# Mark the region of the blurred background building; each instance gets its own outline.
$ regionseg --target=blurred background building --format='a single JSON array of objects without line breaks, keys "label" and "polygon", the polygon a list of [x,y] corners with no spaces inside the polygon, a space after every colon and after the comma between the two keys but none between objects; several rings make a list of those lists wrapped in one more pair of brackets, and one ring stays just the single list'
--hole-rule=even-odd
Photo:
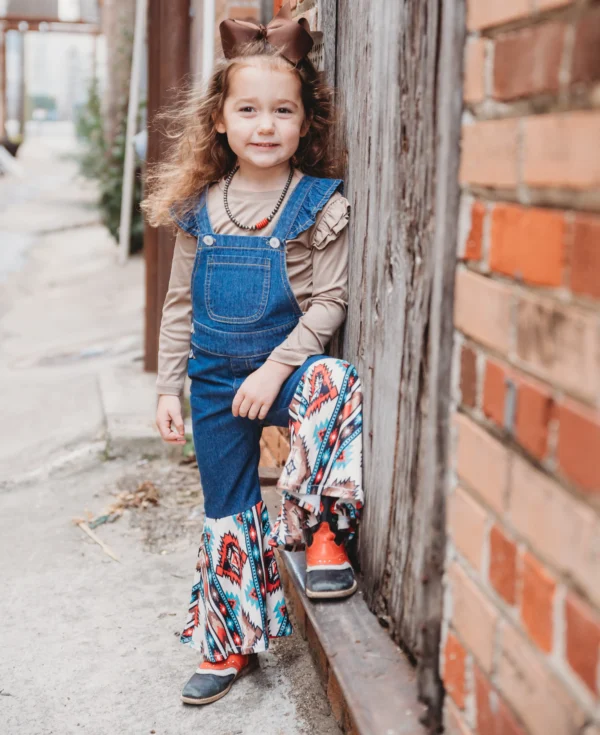
[{"label": "blurred background building", "polygon": [[33,0],[6,0],[0,3],[0,48],[4,48],[4,63],[0,62],[0,88],[3,92],[4,104],[0,99],[0,123],[6,125],[9,137],[21,135],[24,121],[31,119],[73,120],[77,110],[87,99],[90,81],[96,74],[103,84],[105,76],[104,40],[99,41],[100,23],[100,4],[94,0],[49,0],[37,2]]}]

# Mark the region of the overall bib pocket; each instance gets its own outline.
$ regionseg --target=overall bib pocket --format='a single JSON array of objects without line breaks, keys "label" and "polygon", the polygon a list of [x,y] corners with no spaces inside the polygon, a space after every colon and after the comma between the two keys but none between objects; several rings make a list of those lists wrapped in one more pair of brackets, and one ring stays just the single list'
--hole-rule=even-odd
[{"label": "overall bib pocket", "polygon": [[209,317],[215,321],[231,324],[248,324],[258,321],[263,315],[266,309],[270,289],[271,263],[267,257],[241,255],[228,253],[209,253],[207,260],[205,287],[206,308]]}]

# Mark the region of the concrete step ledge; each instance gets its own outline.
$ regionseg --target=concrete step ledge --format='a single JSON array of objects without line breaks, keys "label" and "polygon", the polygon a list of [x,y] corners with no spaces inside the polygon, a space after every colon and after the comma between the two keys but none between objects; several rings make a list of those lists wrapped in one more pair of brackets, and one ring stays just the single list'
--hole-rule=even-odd
[{"label": "concrete step ledge", "polygon": [[351,597],[340,601],[312,602],[304,593],[306,568],[304,552],[280,552],[280,570],[289,603],[294,613],[299,631],[309,643],[334,715],[341,728],[351,735],[423,735],[426,731],[419,719],[426,708],[418,701],[415,671],[404,654],[391,640],[368,608],[360,590]]}]

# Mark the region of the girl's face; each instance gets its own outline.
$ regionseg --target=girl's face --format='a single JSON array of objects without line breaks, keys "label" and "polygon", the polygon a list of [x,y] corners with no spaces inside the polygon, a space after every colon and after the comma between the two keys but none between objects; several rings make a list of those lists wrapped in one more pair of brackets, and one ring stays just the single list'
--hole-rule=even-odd
[{"label": "girl's face", "polygon": [[275,68],[262,60],[239,67],[232,72],[228,94],[224,104],[222,119],[215,124],[218,133],[226,133],[229,145],[237,156],[240,163],[263,169],[267,169],[286,163],[296,152],[300,139],[308,130],[301,95],[301,83],[296,74],[284,68]]}]

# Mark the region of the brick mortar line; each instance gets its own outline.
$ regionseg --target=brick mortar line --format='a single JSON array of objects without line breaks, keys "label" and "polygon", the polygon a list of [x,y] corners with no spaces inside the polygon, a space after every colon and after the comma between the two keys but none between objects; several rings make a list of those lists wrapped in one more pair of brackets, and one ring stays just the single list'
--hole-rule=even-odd
[{"label": "brick mortar line", "polygon": [[489,39],[481,38],[484,44],[484,98],[482,104],[492,99],[493,99],[494,78],[495,54],[495,44]]},{"label": "brick mortar line", "polygon": [[525,127],[524,118],[520,118],[517,123],[516,148],[516,173],[517,183],[516,190],[518,201],[523,201],[526,206],[530,206],[530,199],[528,187],[524,180],[525,164]]},{"label": "brick mortar line", "polygon": [[477,718],[475,675],[475,658],[473,654],[469,653],[468,647],[463,646],[466,652],[465,661],[465,673],[464,682],[466,691],[465,692],[464,712],[468,723],[474,731],[476,730]]},{"label": "brick mortar line", "polygon": [[[519,629],[528,634],[521,623],[521,600],[516,601],[514,605],[510,605],[496,590],[488,579],[484,579],[482,574],[479,578],[479,587],[486,591],[488,600],[492,602],[494,609],[498,612],[506,619],[516,624]],[[460,562],[460,566],[464,571],[467,567],[471,570],[470,578],[473,579],[473,573],[478,573],[457,548],[455,560]],[[494,655],[490,672],[490,678],[497,673],[497,662]],[[520,545],[531,553],[531,548],[514,537],[515,546]],[[492,521],[492,525],[498,525],[503,529],[507,529],[506,523],[502,522]],[[516,562],[522,566],[522,561],[519,554]],[[536,645],[532,640],[532,646]],[[513,542],[513,537],[509,539]],[[522,585],[522,579],[520,581]]]},{"label": "brick mortar line", "polygon": [[589,498],[574,486],[564,482],[563,477],[555,474],[553,470],[534,457],[528,454],[524,448],[509,434],[488,419],[481,420],[473,410],[468,407],[460,406],[455,415],[462,415],[469,419],[492,438],[526,462],[562,488],[569,496],[574,498],[597,514],[598,509]]},{"label": "brick mortar line", "polygon": [[576,26],[577,19],[573,19],[566,28],[563,41],[563,46],[562,55],[559,67],[558,78],[559,89],[558,91],[560,103],[564,105],[570,98],[570,91],[572,84],[572,77],[574,53],[575,46]]},{"label": "brick mortar line", "polygon": [[516,455],[527,462],[535,469],[539,471],[562,488],[570,497],[574,498],[584,506],[590,509],[597,515],[599,511],[598,506],[594,504],[593,497],[589,497],[584,491],[578,489],[576,485],[572,484],[561,475],[557,474],[535,458],[528,454],[524,448],[515,440],[511,434],[503,433],[503,429],[492,422],[485,423],[473,414],[469,408],[461,405],[455,415],[464,415],[490,436]]},{"label": "brick mortar line", "polygon": [[[474,573],[481,576],[478,577],[480,585],[484,589],[492,593],[487,596],[494,605],[494,609],[503,614],[508,618],[513,620],[518,623],[519,622],[520,606],[516,603],[512,606],[497,592],[489,580],[484,579],[482,574],[475,569],[461,552],[456,547],[454,560],[460,563],[461,568],[465,569],[467,566],[471,571],[471,575]],[[499,524],[492,519],[490,530],[493,525],[501,525],[504,529],[507,525],[503,523]],[[495,671],[495,661],[493,661],[491,671]],[[487,546],[489,552],[489,542]]]},{"label": "brick mortar line", "polygon": [[465,183],[461,187],[461,196],[469,196],[478,201],[484,203],[514,204],[529,208],[547,209],[553,211],[570,211],[587,215],[595,215],[600,214],[600,187],[589,189],[571,189],[556,187],[533,187],[523,184],[522,194],[527,197],[526,202],[520,199],[520,192],[515,188],[506,188]]},{"label": "brick mortar line", "polygon": [[[507,365],[515,371],[549,389],[558,396],[558,401],[566,399],[571,400],[584,408],[598,413],[599,408],[598,404],[590,402],[588,398],[583,398],[580,394],[576,394],[562,386],[557,385],[533,372],[531,368],[525,362],[518,362],[519,358],[515,358],[492,347],[488,347],[462,332],[455,327],[455,332],[461,335],[465,340],[465,346],[478,349],[477,355],[483,354]],[[480,408],[481,400],[479,404],[476,408]],[[462,407],[462,403],[457,405]]]},{"label": "brick mortar line", "polygon": [[592,112],[598,110],[600,104],[593,93],[597,87],[597,81],[569,83],[567,87],[554,92],[550,91],[539,92],[526,96],[505,100],[496,98],[491,94],[480,101],[474,102],[464,101],[465,109],[471,114],[473,122],[485,122],[495,120],[507,120],[521,117],[528,118],[550,115],[564,114],[572,112]]},{"label": "brick mortar line", "polygon": [[569,288],[561,285],[555,287],[530,283],[517,280],[513,277],[491,270],[484,271],[476,267],[477,261],[460,261],[459,265],[465,270],[486,279],[490,282],[515,287],[511,295],[519,297],[533,295],[563,307],[572,307],[590,316],[597,316],[600,312],[600,300],[592,297],[585,298],[577,295]]},{"label": "brick mortar line", "polygon": [[[553,390],[561,398],[565,398],[570,399],[589,409],[598,410],[598,406],[573,394],[561,386],[559,386],[531,371],[526,364],[517,363],[506,353],[501,352],[497,349],[483,344],[455,327],[455,333],[463,338],[464,346],[477,350],[477,354],[483,354],[497,361],[502,362],[514,369],[521,372],[525,377],[530,378],[542,385]],[[463,404],[457,404],[458,407]]]},{"label": "brick mortar line", "polygon": [[[464,345],[473,351],[477,350],[476,355],[476,359],[483,358],[484,363],[486,357],[493,357],[494,362],[501,363],[501,367],[507,372],[519,372],[517,377],[532,378],[535,383],[547,388],[551,399],[556,404],[560,403],[565,399],[571,399],[571,396],[567,394],[557,386],[545,380],[527,373],[521,377],[521,374],[526,372],[518,368],[517,371],[504,354],[498,357],[494,355],[489,355],[483,350],[481,345],[472,339],[462,335],[466,337]],[[483,395],[478,395],[479,400],[476,406],[472,407],[465,404],[460,403],[459,406],[464,408],[464,412],[477,418],[479,424],[496,432],[505,432],[506,430],[491,419],[487,418],[482,408],[483,400]],[[482,389],[481,393],[483,393],[483,380],[485,376],[483,370],[480,378],[482,378]],[[502,437],[511,436],[510,433],[503,434]],[[553,454],[549,452],[549,457]],[[587,404],[581,404],[587,406]]]},{"label": "brick mortar line", "polygon": [[583,214],[594,215],[600,213],[600,186],[584,189],[551,186],[543,187],[536,187],[524,184],[523,189],[528,197],[526,202],[519,199],[520,193],[517,188],[480,184],[473,182],[462,182],[461,187],[461,197],[469,196],[483,203],[515,204],[530,208],[579,212]]},{"label": "brick mortar line", "polygon": [[484,200],[479,200],[484,202],[484,213],[482,226],[481,249],[481,260],[482,268],[486,273],[490,273],[490,259],[492,244],[492,215],[494,207],[492,203]]},{"label": "brick mortar line", "polygon": [[524,576],[525,562],[525,553],[532,553],[526,543],[515,541],[516,553],[515,576],[515,610],[520,619],[521,617],[524,600],[525,574]]}]

